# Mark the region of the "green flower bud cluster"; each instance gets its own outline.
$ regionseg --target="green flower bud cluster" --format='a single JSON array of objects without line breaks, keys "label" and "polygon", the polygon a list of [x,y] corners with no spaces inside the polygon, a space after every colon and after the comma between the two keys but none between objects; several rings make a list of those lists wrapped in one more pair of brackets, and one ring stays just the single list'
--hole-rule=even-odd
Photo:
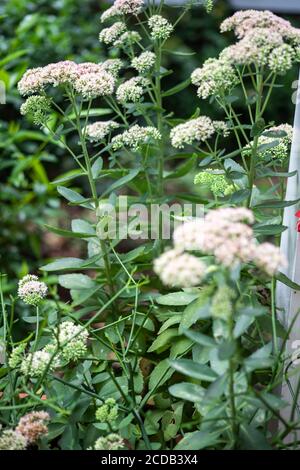
[{"label": "green flower bud cluster", "polygon": [[213,11],[214,1],[212,0],[206,0],[205,3],[205,8],[207,13],[211,13],[212,9]]},{"label": "green flower bud cluster", "polygon": [[[261,160],[269,161],[272,160],[282,163],[288,158],[293,134],[293,128],[288,124],[281,124],[281,125],[269,128],[265,131],[266,135],[260,135],[258,143],[258,155]],[[243,151],[243,155],[250,157],[252,153],[251,145],[245,147]]]},{"label": "green flower bud cluster", "polygon": [[231,316],[233,312],[233,308],[232,301],[234,297],[234,293],[232,289],[225,285],[218,287],[217,291],[213,297],[211,307],[211,313],[213,317],[224,320],[228,320]]},{"label": "green flower bud cluster", "polygon": [[199,173],[195,176],[194,180],[194,184],[200,184],[208,187],[212,193],[216,196],[224,196],[232,194],[235,190],[234,186],[227,181],[223,173],[218,173],[211,169],[207,169],[207,170]]},{"label": "green flower bud cluster", "polygon": [[114,398],[108,398],[102,406],[97,409],[95,414],[97,421],[104,423],[111,423],[115,421],[117,419],[118,415],[118,407]]},{"label": "green flower bud cluster", "polygon": [[44,96],[34,95],[28,98],[21,106],[20,111],[22,115],[27,115],[32,118],[34,124],[40,126],[44,124],[47,120],[51,111],[51,99]]},{"label": "green flower bud cluster", "polygon": [[21,343],[21,344],[14,348],[13,349],[9,358],[8,362],[9,366],[11,369],[15,369],[21,362],[23,358],[23,354],[25,350],[26,346],[26,343]]}]

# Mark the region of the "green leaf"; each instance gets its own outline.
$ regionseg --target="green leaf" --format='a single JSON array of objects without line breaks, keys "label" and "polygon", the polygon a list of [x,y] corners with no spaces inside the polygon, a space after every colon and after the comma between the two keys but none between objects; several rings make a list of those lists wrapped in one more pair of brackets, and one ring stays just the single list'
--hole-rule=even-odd
[{"label": "green leaf", "polygon": [[101,156],[99,156],[93,164],[91,169],[92,173],[92,175],[93,179],[97,179],[103,167],[103,160]]},{"label": "green leaf", "polygon": [[171,96],[178,93],[186,88],[190,85],[191,81],[190,77],[177,85],[168,90],[161,95],[164,97],[166,97]]},{"label": "green leaf", "polygon": [[95,235],[96,232],[93,226],[88,222],[84,220],[80,219],[73,219],[72,222],[72,232],[82,234],[82,233],[87,234],[88,237]]},{"label": "green leaf", "polygon": [[184,375],[201,380],[212,382],[218,377],[216,373],[206,365],[198,364],[191,360],[187,359],[181,359],[177,360],[172,360],[168,363],[178,372]]},{"label": "green leaf", "polygon": [[157,364],[153,370],[150,375],[149,382],[149,390],[153,391],[157,389],[158,387],[162,385],[173,375],[174,371],[170,367],[169,362],[166,358]]},{"label": "green leaf", "polygon": [[74,290],[89,289],[95,287],[96,283],[89,276],[79,273],[73,273],[71,274],[61,275],[58,277],[58,281],[61,286],[68,289],[76,289]]},{"label": "green leaf", "polygon": [[253,124],[251,131],[251,137],[255,137],[261,135],[265,128],[265,121],[263,118],[259,118],[256,123]]},{"label": "green leaf", "polygon": [[84,233],[76,232],[76,233],[71,231],[62,229],[55,227],[53,227],[47,224],[44,224],[44,227],[51,232],[59,235],[64,237],[71,238],[82,238],[95,237],[95,234]]},{"label": "green leaf", "polygon": [[229,341],[224,341],[218,348],[218,357],[221,361],[230,359],[234,354],[236,350],[236,343],[233,339],[232,341],[227,340]]},{"label": "green leaf", "polygon": [[162,348],[166,349],[165,346],[170,347],[172,343],[172,339],[176,336],[178,336],[178,332],[177,328],[171,328],[166,330],[158,336],[150,347],[149,346],[148,352],[152,352]]},{"label": "green leaf", "polygon": [[199,332],[197,332],[193,330],[183,330],[182,333],[194,342],[201,345],[201,346],[208,347],[216,347],[217,344],[214,339],[210,337]]},{"label": "green leaf", "polygon": [[81,170],[75,169],[77,170],[72,170],[65,173],[55,178],[51,183],[52,184],[58,184],[63,183],[67,181],[70,181],[76,178],[84,175],[85,173]]},{"label": "green leaf", "polygon": [[184,306],[189,304],[199,296],[199,294],[184,292],[174,292],[176,293],[165,294],[167,295],[157,297],[156,302],[161,305],[174,306]]},{"label": "green leaf", "polygon": [[242,189],[235,192],[231,195],[229,200],[230,204],[237,204],[245,200],[249,197],[250,193],[250,190],[248,189]]},{"label": "green leaf", "polygon": [[116,182],[112,183],[102,195],[102,197],[107,194],[123,186],[133,180],[138,174],[140,170],[138,169],[133,169],[125,176],[117,180]]},{"label": "green leaf", "polygon": [[210,432],[196,431],[186,434],[182,440],[177,444],[174,450],[178,451],[183,450],[199,450],[214,446],[218,443],[220,434],[222,433],[222,430],[218,431]]},{"label": "green leaf", "polygon": [[84,262],[84,260],[83,259],[68,257],[70,258],[61,258],[39,268],[43,271],[48,271],[46,272],[64,270],[69,269],[73,269],[80,268]]},{"label": "green leaf", "polygon": [[248,329],[250,325],[254,322],[255,318],[247,315],[240,315],[237,319],[233,332],[234,338],[238,338],[239,337]]},{"label": "green leaf", "polygon": [[263,225],[257,224],[252,227],[256,236],[259,235],[276,235],[280,234],[285,231],[288,227],[278,224],[273,224]]},{"label": "green leaf", "polygon": [[58,186],[57,189],[58,191],[64,198],[73,203],[80,203],[86,200],[85,199],[82,195],[81,195],[73,190],[70,189],[62,186]]},{"label": "green leaf", "polygon": [[277,280],[294,290],[300,291],[300,285],[299,285],[288,278],[285,274],[281,273],[279,273],[275,276]]},{"label": "green leaf", "polygon": [[186,161],[181,165],[177,167],[175,171],[169,173],[164,176],[164,179],[176,179],[186,175],[186,174],[191,172],[194,170],[197,159],[197,156],[192,156]]},{"label": "green leaf", "polygon": [[246,424],[244,421],[240,426],[240,435],[242,443],[243,448],[249,450],[272,450],[272,448],[266,439],[264,435],[253,426]]},{"label": "green leaf", "polygon": [[295,205],[300,201],[300,197],[299,199],[293,201],[289,201],[273,200],[267,200],[261,203],[255,205],[252,207],[256,209],[269,208],[283,208]]},{"label": "green leaf", "polygon": [[199,385],[187,382],[183,382],[176,384],[169,387],[169,392],[170,392],[172,396],[188,401],[195,403],[196,402],[201,402],[205,394],[205,389]]},{"label": "green leaf", "polygon": [[191,303],[188,306],[183,313],[182,320],[180,324],[179,331],[181,334],[185,330],[190,328],[190,326],[200,319],[205,319],[210,317],[210,301],[209,299],[211,291],[208,289],[202,289],[199,293],[196,299]]}]

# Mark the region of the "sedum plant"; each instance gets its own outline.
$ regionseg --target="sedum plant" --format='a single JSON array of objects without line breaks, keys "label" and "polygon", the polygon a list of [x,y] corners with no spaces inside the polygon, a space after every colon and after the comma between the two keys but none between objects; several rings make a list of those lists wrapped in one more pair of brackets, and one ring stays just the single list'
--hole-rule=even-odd
[{"label": "sedum plant", "polygon": [[[275,302],[276,279],[294,285],[279,272],[286,262],[276,245],[282,230],[281,211],[288,203],[284,202],[284,182],[289,175],[285,168],[292,136],[291,126],[265,122],[264,114],[273,91],[283,74],[299,61],[300,31],[270,12],[247,11],[238,13],[221,24],[221,32],[233,31],[236,37],[234,44],[200,66],[184,82],[168,89],[168,76],[173,72],[164,68],[164,56],[170,53],[168,42],[182,16],[193,5],[187,2],[172,25],[163,4],[138,0],[117,0],[101,16],[100,42],[107,47],[108,59],[100,63],[64,61],[28,70],[18,84],[19,91],[26,99],[20,110],[73,157],[76,168],[54,180],[59,193],[71,205],[80,207],[82,218],[71,220],[69,230],[47,225],[48,230],[62,236],[81,240],[86,247],[86,258],[59,258],[41,267],[45,277],[44,282],[32,275],[20,281],[19,297],[33,307],[32,323],[36,324],[35,332],[19,342],[14,336],[13,303],[6,305],[2,296],[3,330],[7,346],[3,384],[3,409],[12,410],[9,419],[12,428],[17,424],[20,395],[26,393],[24,405],[30,409],[42,406],[50,412],[49,432],[43,439],[43,448],[80,449],[192,449],[285,448],[299,425],[296,415],[296,395],[290,420],[283,418],[279,411],[287,405],[275,394],[289,358],[284,357],[281,343],[287,341],[288,333],[278,320]],[[222,122],[201,114],[198,107],[183,118],[167,107],[167,98],[187,88],[191,83],[196,86],[198,98],[215,100],[225,116]],[[136,218],[141,211],[174,202],[181,208],[170,220],[182,223],[174,229],[173,248],[163,235],[163,223],[152,239],[147,221]],[[190,220],[183,204],[187,201],[205,205],[205,216]],[[53,280],[54,273],[58,275],[58,284],[69,291],[70,302],[61,302]],[[178,181],[183,176],[196,184],[187,195],[181,191]],[[142,239],[124,252],[124,239]],[[236,150],[226,151],[229,135],[236,140]],[[124,192],[129,204],[128,218],[124,221]],[[281,426],[271,432],[269,424],[275,417]],[[245,112],[241,115],[236,106],[244,105]],[[205,194],[201,197],[196,193],[199,185]],[[212,8],[212,1],[204,3],[208,11]],[[49,298],[44,283],[48,278]]]}]

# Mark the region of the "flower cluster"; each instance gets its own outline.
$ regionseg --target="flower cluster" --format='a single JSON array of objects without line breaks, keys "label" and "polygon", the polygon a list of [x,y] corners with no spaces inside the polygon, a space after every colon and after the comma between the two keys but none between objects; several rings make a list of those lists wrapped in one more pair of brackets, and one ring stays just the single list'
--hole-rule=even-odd
[{"label": "flower cluster", "polygon": [[140,34],[136,31],[126,31],[115,41],[113,45],[120,48],[124,48],[132,46],[136,43],[140,42],[142,38],[141,38]]},{"label": "flower cluster", "polygon": [[291,26],[290,22],[281,18],[267,10],[263,11],[253,10],[245,10],[243,11],[238,11],[232,16],[223,21],[221,25],[221,32],[224,32],[233,30],[236,36],[240,39],[246,36],[248,32],[255,28],[269,28],[273,31],[277,31],[285,38],[300,42],[300,30]]},{"label": "flower cluster", "polygon": [[111,120],[107,121],[98,121],[88,125],[86,127],[84,130],[86,136],[92,141],[100,141],[102,140],[114,130],[118,128],[119,124]]},{"label": "flower cluster", "polygon": [[87,73],[78,78],[74,84],[74,87],[77,93],[81,95],[83,98],[91,100],[97,97],[102,96],[110,95],[113,93],[115,82],[114,77],[108,72],[103,71],[100,73],[95,72],[93,73]]},{"label": "flower cluster", "polygon": [[53,359],[51,362],[52,354],[44,349],[42,350],[28,353],[23,359],[21,363],[20,369],[23,374],[27,377],[40,377],[44,375],[47,371],[52,372],[59,364],[57,359]]},{"label": "flower cluster", "polygon": [[25,450],[27,446],[27,442],[24,436],[14,430],[10,429],[7,429],[2,432],[0,436],[0,450],[11,450],[15,451],[20,450]]},{"label": "flower cluster", "polygon": [[163,283],[164,284],[171,287],[191,287],[199,285],[205,276],[206,272],[206,265],[197,257],[187,253],[183,253],[180,249],[170,249],[164,253],[154,261],[154,271],[160,278]]},{"label": "flower cluster", "polygon": [[[260,135],[258,142],[258,155],[261,159],[266,161],[273,160],[276,162],[280,163],[285,161],[289,154],[290,146],[292,141],[293,131],[293,127],[288,124],[280,124],[282,125],[271,127],[266,131],[266,135]],[[251,156],[251,144],[243,149],[243,155],[247,156]]]},{"label": "flower cluster", "polygon": [[147,78],[141,77],[133,77],[123,83],[117,88],[116,95],[118,102],[125,103],[132,102],[134,103],[139,101],[142,97],[145,92],[145,88],[150,84]]},{"label": "flower cluster", "polygon": [[[65,61],[49,64],[46,66],[28,70],[24,75],[18,84],[18,88],[21,95],[24,96],[43,92],[47,86],[62,86],[66,85],[73,86],[78,93],[87,98],[91,98],[112,94],[114,87],[114,79],[115,71],[120,69],[120,62],[118,59],[113,61],[107,61],[101,64],[97,64],[89,62],[78,64],[71,61]],[[45,108],[45,102],[41,102],[41,106]],[[45,99],[44,97],[38,97]]]},{"label": "flower cluster", "polygon": [[27,275],[21,279],[18,284],[18,296],[27,304],[36,306],[39,305],[42,300],[46,297],[48,289],[45,283],[38,280],[38,277],[34,275]]},{"label": "flower cluster", "polygon": [[119,9],[117,9],[115,5],[112,5],[111,7],[106,10],[101,14],[100,21],[103,23],[113,18],[117,17],[121,15],[121,13]]},{"label": "flower cluster", "polygon": [[238,82],[238,77],[232,66],[227,61],[219,59],[209,59],[204,62],[203,67],[195,69],[191,76],[192,83],[198,87],[197,93],[199,97],[205,99],[210,96],[221,97],[226,94],[231,92],[231,91]]},{"label": "flower cluster", "polygon": [[29,97],[28,97],[26,101],[21,105],[20,112],[23,115],[27,115],[32,118],[34,125],[42,125],[46,123],[48,119],[49,115],[51,111],[51,99],[44,96],[34,95]]},{"label": "flower cluster", "polygon": [[139,149],[143,144],[147,144],[152,140],[156,141],[161,139],[161,135],[159,131],[154,127],[149,126],[147,127],[142,127],[138,125],[134,125],[127,130],[121,134],[119,134],[112,139],[112,146],[113,150],[117,150],[125,146],[130,148],[135,151]]},{"label": "flower cluster", "polygon": [[249,65],[254,63],[259,66],[263,66],[267,65],[274,73],[284,73],[291,68],[294,63],[299,61],[300,30],[292,27],[290,23],[268,11],[261,11],[249,10],[247,11],[238,12],[223,22],[220,28],[222,32],[233,30],[239,39],[237,43],[227,48],[221,53],[220,58],[236,65]]},{"label": "flower cluster", "polygon": [[121,450],[125,448],[123,438],[117,434],[113,433],[112,433],[104,437],[102,437],[98,438],[94,444],[94,447],[89,449],[90,450],[108,450],[112,451],[117,450]]},{"label": "flower cluster", "polygon": [[138,15],[141,11],[143,7],[144,3],[144,0],[115,0],[114,5],[115,8],[123,14],[129,14]]},{"label": "flower cluster", "polygon": [[139,73],[144,74],[149,72],[153,67],[154,66],[156,57],[154,53],[150,51],[145,51],[137,57],[134,58],[131,63],[132,67],[136,69]]},{"label": "flower cluster", "polygon": [[177,125],[172,129],[170,134],[171,142],[172,146],[176,148],[182,148],[186,145],[191,145],[196,142],[197,143],[204,142],[211,138],[215,132],[220,132],[224,134],[222,135],[227,135],[228,129],[225,122],[221,121],[212,121],[209,117],[205,116],[200,116],[200,117],[193,119],[182,124]]},{"label": "flower cluster", "polygon": [[107,59],[106,61],[100,64],[100,71],[104,70],[105,71],[109,73],[115,78],[117,78],[120,71],[124,66],[123,61],[120,59]]},{"label": "flower cluster", "polygon": [[48,428],[46,423],[51,419],[48,413],[43,411],[34,411],[27,414],[21,418],[16,428],[16,432],[22,435],[26,440],[28,445],[36,443],[40,438],[48,433]]},{"label": "flower cluster", "polygon": [[111,423],[115,421],[117,419],[118,415],[118,407],[116,403],[116,400],[112,398],[108,398],[105,402],[101,407],[97,408],[95,415],[97,421],[104,423]]},{"label": "flower cluster", "polygon": [[11,369],[15,369],[21,362],[26,348],[26,343],[21,343],[21,344],[14,348],[13,349],[9,358],[8,362],[9,366]]},{"label": "flower cluster", "polygon": [[48,433],[48,428],[46,424],[50,419],[49,413],[42,411],[37,412],[33,411],[23,416],[15,429],[7,429],[2,432],[0,438],[0,450],[25,450],[29,446],[36,443],[39,439]]},{"label": "flower cluster", "polygon": [[175,229],[173,237],[175,247],[161,255],[154,263],[154,270],[159,276],[164,284],[175,287],[190,287],[199,285],[207,272],[205,264],[197,257],[184,251],[196,251],[214,256],[216,261],[227,268],[232,268],[238,264],[252,262],[259,268],[271,276],[275,275],[281,267],[285,266],[286,261],[277,247],[268,243],[258,244],[254,238],[253,231],[249,224],[254,222],[253,214],[248,208],[220,208],[209,212],[204,219],[194,219],[181,225]]},{"label": "flower cluster", "polygon": [[209,188],[212,193],[216,196],[225,195],[223,196],[229,195],[233,193],[235,189],[234,185],[230,184],[227,180],[223,173],[222,173],[209,168],[197,174],[194,179],[194,184],[200,184]]},{"label": "flower cluster", "polygon": [[148,21],[148,25],[150,29],[150,34],[153,40],[166,40],[171,34],[173,30],[173,26],[169,23],[167,19],[166,19],[160,15],[154,15],[150,17]]},{"label": "flower cluster", "polygon": [[174,232],[174,241],[175,249],[188,250],[192,249],[201,251],[202,253],[214,255],[217,262],[227,267],[232,267],[241,262],[246,263],[251,261],[268,274],[273,276],[286,262],[278,248],[272,245],[273,250],[272,254],[272,258],[264,257],[256,254],[260,252],[259,246],[255,241],[252,228],[248,224],[254,223],[253,214],[249,209],[243,208],[220,208],[209,212],[205,217],[204,220],[200,219],[189,222],[177,228]]},{"label": "flower cluster", "polygon": [[65,361],[75,361],[82,357],[86,353],[87,349],[87,345],[88,331],[84,328],[69,321],[66,321],[61,324],[57,330],[57,339],[58,345],[62,347],[60,354]]},{"label": "flower cluster", "polygon": [[114,45],[115,42],[121,35],[123,33],[126,31],[126,26],[124,22],[118,21],[111,26],[102,30],[99,35],[99,41],[102,42],[107,45]]},{"label": "flower cluster", "polygon": [[219,286],[217,291],[214,295],[212,299],[211,310],[212,316],[219,319],[226,320],[232,316],[233,310],[232,300],[234,297],[234,291],[225,285]]}]

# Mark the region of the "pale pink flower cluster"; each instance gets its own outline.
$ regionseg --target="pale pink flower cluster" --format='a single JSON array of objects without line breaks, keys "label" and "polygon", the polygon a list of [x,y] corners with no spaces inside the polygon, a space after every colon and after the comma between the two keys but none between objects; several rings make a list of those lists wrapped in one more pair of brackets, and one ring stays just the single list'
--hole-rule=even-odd
[{"label": "pale pink flower cluster", "polygon": [[28,304],[37,306],[42,300],[42,299],[46,297],[48,290],[47,285],[43,282],[39,281],[38,277],[34,275],[26,275],[19,281],[18,286],[18,295],[24,302]]},{"label": "pale pink flower cluster", "polygon": [[299,42],[300,42],[300,30],[292,26],[290,22],[279,17],[270,11],[266,10],[265,11],[251,10],[246,10],[242,11],[238,11],[232,16],[223,21],[221,25],[221,32],[224,32],[233,30],[236,35],[239,39],[245,37],[248,32],[255,28],[268,28],[272,31],[278,32],[280,34],[285,38]]},{"label": "pale pink flower cluster", "polygon": [[106,136],[119,127],[119,124],[111,120],[107,121],[98,121],[93,123],[86,126],[85,130],[84,130],[87,137],[92,141],[99,141],[103,140]]},{"label": "pale pink flower cluster", "polygon": [[100,18],[101,22],[103,23],[111,19],[121,15],[121,13],[119,9],[114,5],[112,5],[112,6],[103,12]]},{"label": "pale pink flower cluster", "polygon": [[48,433],[48,429],[47,424],[50,419],[50,417],[48,413],[44,411],[34,411],[25,415],[20,419],[15,431],[20,434],[26,439],[27,445],[30,445],[35,443],[42,437]]},{"label": "pale pink flower cluster", "polygon": [[260,66],[266,65],[275,73],[284,73],[291,68],[294,63],[299,61],[300,29],[296,29],[287,21],[279,17],[268,11],[261,11],[249,10],[235,13],[233,16],[227,19],[222,23],[221,28],[222,32],[233,30],[240,40],[235,44],[227,48],[221,53],[220,58],[236,65],[248,65],[255,63]]},{"label": "pale pink flower cluster", "polygon": [[116,10],[121,12],[123,14],[131,14],[138,15],[142,10],[144,4],[144,0],[115,0],[115,1],[113,6],[117,9]]},{"label": "pale pink flower cluster", "polygon": [[[48,85],[56,87],[62,85],[68,85],[76,87],[79,80],[81,84],[78,88],[82,88],[82,78],[85,77],[85,81],[89,81],[91,88],[96,87],[98,95],[110,94],[113,92],[114,84],[113,74],[108,72],[110,65],[107,61],[102,64],[97,64],[89,62],[78,64],[72,61],[60,61],[60,62],[48,64],[47,66],[30,69],[24,74],[18,84],[18,88],[21,95],[25,96],[37,93],[43,92]],[[96,80],[97,85],[94,84]]]},{"label": "pale pink flower cluster", "polygon": [[164,284],[171,287],[191,287],[199,285],[205,276],[206,270],[206,265],[198,258],[190,254],[181,252],[181,250],[172,249],[167,251],[154,261],[154,270]]},{"label": "pale pink flower cluster", "polygon": [[221,121],[212,121],[209,117],[205,116],[200,116],[200,117],[193,119],[182,124],[177,125],[172,129],[170,134],[171,142],[172,146],[176,148],[182,148],[186,145],[192,145],[193,143],[197,143],[204,142],[213,136],[217,132],[219,132],[226,136],[228,133],[228,129],[225,122]]},{"label": "pale pink flower cluster", "polygon": [[113,92],[115,84],[115,80],[113,76],[107,72],[103,71],[100,73],[95,72],[93,73],[88,73],[81,75],[81,77],[76,80],[74,84],[74,88],[76,92],[86,99],[93,99],[100,96],[104,96],[111,95]]},{"label": "pale pink flower cluster", "polygon": [[272,244],[268,243],[262,243],[256,247],[254,258],[254,263],[260,268],[264,271],[270,276],[272,276],[282,268],[287,266],[287,262],[285,257],[280,252],[278,248]]},{"label": "pale pink flower cluster", "polygon": [[248,225],[254,222],[253,212],[248,209],[244,208],[221,208],[208,212],[204,219],[197,219],[187,222],[175,229],[173,237],[175,250],[180,251],[199,251],[205,254],[209,254],[213,255],[218,263],[230,268],[239,263],[253,262],[258,267],[271,276],[275,274],[282,267],[286,264],[285,258],[281,254],[279,248],[269,243],[264,243],[260,245],[255,240],[252,228]]}]

